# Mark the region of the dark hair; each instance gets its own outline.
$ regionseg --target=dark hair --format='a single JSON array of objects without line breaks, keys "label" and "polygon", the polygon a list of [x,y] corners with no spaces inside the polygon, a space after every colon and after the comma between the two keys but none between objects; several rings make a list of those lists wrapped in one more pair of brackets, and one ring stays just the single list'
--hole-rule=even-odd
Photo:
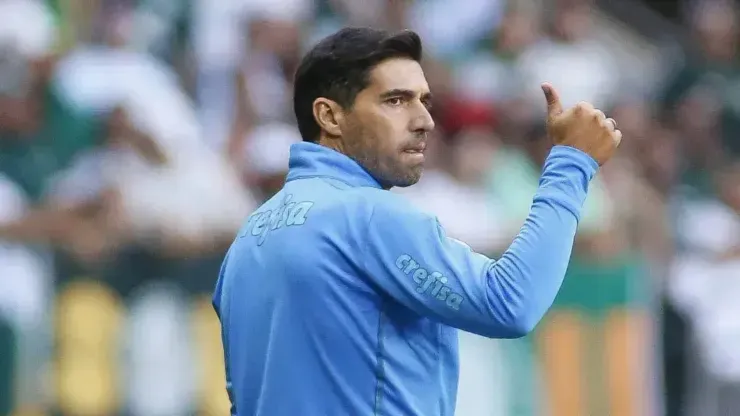
[{"label": "dark hair", "polygon": [[395,33],[369,28],[345,28],[323,39],[303,57],[296,71],[294,82],[294,109],[299,131],[304,141],[315,142],[319,139],[320,129],[313,116],[313,102],[321,96],[330,99],[347,109],[351,109],[358,93],[368,86],[370,73],[376,65],[389,58],[404,57],[420,62],[422,53],[421,39],[414,31],[404,31]]}]

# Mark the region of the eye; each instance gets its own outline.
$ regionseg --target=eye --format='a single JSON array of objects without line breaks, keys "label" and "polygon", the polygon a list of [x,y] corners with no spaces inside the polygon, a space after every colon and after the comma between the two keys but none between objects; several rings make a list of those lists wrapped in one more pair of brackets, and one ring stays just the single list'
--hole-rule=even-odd
[{"label": "eye", "polygon": [[404,101],[402,97],[392,97],[385,101],[387,103],[392,106],[398,106],[402,105]]}]

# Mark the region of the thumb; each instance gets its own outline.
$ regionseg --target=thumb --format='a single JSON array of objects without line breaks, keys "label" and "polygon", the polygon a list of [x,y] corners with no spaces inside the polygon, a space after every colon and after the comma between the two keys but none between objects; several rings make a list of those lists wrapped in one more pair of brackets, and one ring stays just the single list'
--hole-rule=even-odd
[{"label": "thumb", "polygon": [[550,83],[543,83],[541,87],[544,93],[547,103],[547,111],[549,120],[563,112],[563,108],[558,93]]}]

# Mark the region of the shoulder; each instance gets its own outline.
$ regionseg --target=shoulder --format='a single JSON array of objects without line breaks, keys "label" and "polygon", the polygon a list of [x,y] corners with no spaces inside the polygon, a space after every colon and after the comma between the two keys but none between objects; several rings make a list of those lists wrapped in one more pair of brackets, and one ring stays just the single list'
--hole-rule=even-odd
[{"label": "shoulder", "polygon": [[392,192],[376,189],[370,189],[360,193],[357,202],[364,206],[367,213],[367,220],[369,224],[386,227],[403,228],[425,224],[437,224],[437,218],[415,207],[405,196]]}]

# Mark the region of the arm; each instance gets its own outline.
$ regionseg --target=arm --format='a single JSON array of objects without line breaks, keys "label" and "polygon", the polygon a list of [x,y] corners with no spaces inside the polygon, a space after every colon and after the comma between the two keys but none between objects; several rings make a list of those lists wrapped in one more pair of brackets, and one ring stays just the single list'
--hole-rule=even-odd
[{"label": "arm", "polygon": [[243,153],[244,143],[246,137],[251,127],[255,124],[256,116],[252,107],[249,95],[247,92],[248,87],[245,73],[242,68],[237,68],[235,76],[235,83],[236,93],[233,116],[226,148],[227,154],[227,158],[239,166],[239,159]]},{"label": "arm", "polygon": [[100,206],[100,200],[96,199],[69,206],[62,207],[50,205],[31,210],[22,217],[12,222],[0,224],[0,238],[25,243],[35,243],[48,242],[57,244],[66,241],[68,235],[75,232],[75,225],[81,216],[87,215],[98,210]]},{"label": "arm", "polygon": [[533,329],[552,304],[560,288],[568,265],[581,208],[585,199],[589,182],[598,169],[597,163],[587,154],[570,147],[556,146],[547,159],[530,213],[519,234],[500,260],[495,261],[475,252],[459,241],[446,237],[436,219],[417,212],[397,201],[387,198],[376,204],[368,224],[366,250],[363,254],[368,280],[390,297],[418,313],[454,327],[489,337],[508,338],[523,336]]},{"label": "arm", "polygon": [[90,261],[99,259],[127,241],[126,230],[117,215],[117,194],[113,191],[105,191],[95,198],[62,205],[48,205],[32,210],[14,222],[0,224],[0,240],[8,240],[26,244],[49,243],[71,253],[81,260]]}]

